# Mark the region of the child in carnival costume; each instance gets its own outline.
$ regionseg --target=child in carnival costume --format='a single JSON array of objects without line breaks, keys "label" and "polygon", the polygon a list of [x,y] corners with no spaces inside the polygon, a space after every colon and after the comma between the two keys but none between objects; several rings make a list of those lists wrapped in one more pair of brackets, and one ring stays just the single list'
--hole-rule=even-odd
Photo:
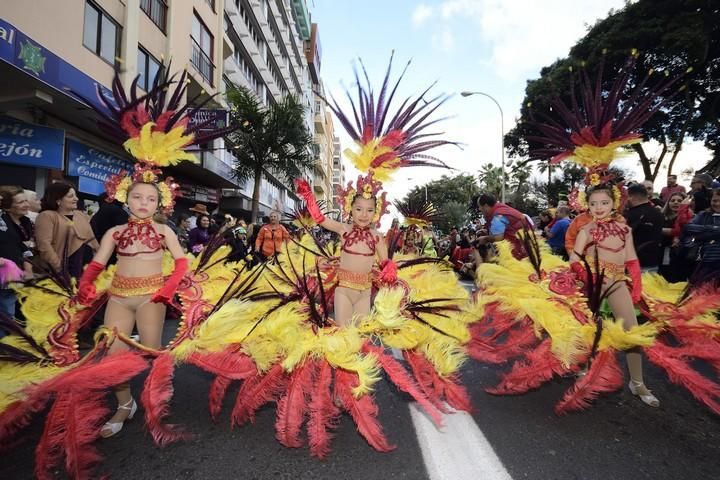
[{"label": "child in carnival costume", "polygon": [[[720,306],[718,292],[705,291],[703,297],[680,298],[678,286],[659,288],[664,282],[652,273],[642,276],[633,246],[632,233],[619,214],[625,194],[622,184],[610,172],[611,162],[625,153],[620,148],[643,140],[637,130],[663,103],[663,95],[676,79],[666,77],[652,86],[646,79],[627,92],[627,84],[634,67],[634,59],[630,59],[609,90],[603,90],[600,71],[596,83],[582,74],[580,99],[571,91],[572,107],[556,99],[552,110],[559,113],[560,120],[545,116],[545,122],[535,124],[541,135],[527,138],[540,147],[531,150],[531,157],[556,162],[568,160],[586,167],[585,187],[572,192],[569,199],[573,208],[582,213],[573,222],[570,265],[555,257],[527,231],[521,236],[529,260],[519,261],[510,256],[507,248],[501,248],[497,264],[483,264],[478,270],[478,284],[483,293],[477,300],[485,307],[485,321],[473,326],[476,338],[490,337],[475,349],[473,358],[499,364],[519,357],[497,387],[486,389],[493,394],[519,394],[538,387],[557,375],[581,375],[554,409],[559,414],[587,407],[598,394],[619,389],[624,384],[616,353],[625,350],[630,376],[629,391],[649,406],[658,406],[660,401],[644,386],[640,350],[644,351],[651,361],[665,370],[672,382],[683,384],[697,399],[720,414],[720,386],[692,369],[690,362],[693,357],[715,362],[718,354],[718,322],[708,320]],[[637,326],[635,305],[653,321]],[[667,343],[678,343],[678,348],[670,348]],[[651,287],[643,291],[643,282]],[[602,307],[609,304],[610,313]]]},{"label": "child in carnival costume", "polygon": [[[174,81],[164,66],[150,91],[143,97],[137,98],[134,88],[128,101],[117,78],[114,90],[116,107],[108,98],[100,96],[113,116],[106,118],[105,129],[124,139],[123,146],[136,162],[133,172],[123,172],[110,178],[106,184],[108,202],[117,201],[127,205],[130,215],[128,223],[110,229],[102,238],[99,250],[84,272],[78,284],[77,302],[88,307],[96,301],[97,294],[94,282],[103,271],[112,253],[117,253],[117,265],[110,287],[104,323],[106,327],[128,337],[137,327],[142,345],[154,349],[160,348],[164,320],[166,316],[166,304],[172,304],[176,291],[188,268],[188,261],[175,233],[166,225],[156,223],[152,220],[158,210],[167,215],[172,212],[178,187],[171,177],[161,180],[161,168],[187,161],[199,163],[193,153],[184,151],[187,147],[219,136],[220,132],[200,137],[188,125],[187,105],[181,108],[179,103],[185,91],[184,71],[172,96],[166,104],[166,91]],[[117,434],[121,429],[125,420],[133,417],[138,407],[126,383],[115,389],[118,405],[116,413],[102,428],[101,435],[107,437]],[[163,253],[168,250],[174,260],[174,269],[168,278],[163,275]],[[123,342],[113,342],[108,350],[111,355],[128,348]]]},{"label": "child in carnival costume", "polygon": [[439,215],[437,210],[432,203],[427,202],[415,203],[409,200],[404,202],[395,202],[395,206],[404,218],[403,222],[406,228],[403,237],[401,251],[402,255],[410,255],[426,257],[437,257],[437,253],[435,249],[434,236],[430,228],[433,222],[436,221]]},{"label": "child in carnival costume", "polygon": [[448,168],[440,160],[422,153],[434,147],[456,144],[445,140],[422,140],[439,133],[422,133],[433,122],[424,120],[445,101],[448,97],[438,96],[420,106],[421,97],[407,104],[406,108],[397,112],[392,118],[388,119],[389,109],[395,90],[386,98],[387,75],[377,105],[371,89],[363,90],[356,75],[360,92],[358,109],[353,102],[353,112],[361,111],[361,118],[355,117],[355,126],[334,100],[329,106],[358,146],[358,151],[346,150],[345,154],[349,157],[357,169],[368,173],[359,176],[354,186],[350,181],[345,189],[339,189],[344,217],[351,220],[351,224],[338,222],[325,217],[318,206],[309,184],[303,180],[296,180],[297,193],[306,201],[308,210],[317,224],[341,236],[340,266],[337,273],[339,285],[335,292],[335,321],[339,326],[349,325],[355,315],[365,316],[370,312],[372,279],[371,272],[377,260],[381,270],[379,279],[383,282],[392,284],[396,279],[396,265],[388,256],[388,249],[383,237],[376,230],[382,216],[387,213],[386,192],[382,192],[382,183],[391,179],[393,173],[399,168],[422,165]]}]

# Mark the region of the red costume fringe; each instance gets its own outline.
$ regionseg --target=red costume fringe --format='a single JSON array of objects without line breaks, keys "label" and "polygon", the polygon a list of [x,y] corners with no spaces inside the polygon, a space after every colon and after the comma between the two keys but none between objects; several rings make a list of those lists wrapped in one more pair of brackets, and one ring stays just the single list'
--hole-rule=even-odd
[{"label": "red costume fringe", "polygon": [[301,447],[303,443],[300,434],[308,403],[307,399],[313,387],[312,381],[313,365],[311,361],[307,361],[293,370],[286,391],[278,403],[275,427],[276,431],[276,437],[280,443],[288,447],[295,448]]},{"label": "red costume fringe", "polygon": [[211,417],[214,422],[217,422],[218,417],[222,409],[222,404],[229,386],[233,382],[230,378],[218,375],[213,381],[210,388],[209,399],[209,409]]},{"label": "red costume fringe", "polygon": [[314,363],[314,376],[313,381],[314,387],[310,392],[309,420],[307,426],[308,437],[311,454],[319,458],[324,458],[330,451],[331,432],[337,425],[340,410],[333,402],[331,395],[332,369],[326,360],[320,360]]},{"label": "red costume fringe", "polygon": [[555,413],[560,416],[572,411],[584,409],[590,406],[590,402],[598,397],[600,393],[611,392],[622,388],[624,378],[623,373],[618,364],[616,352],[612,350],[605,350],[597,354],[586,374],[578,379],[575,383],[565,394],[563,398],[555,407]]},{"label": "red costume fringe", "polygon": [[498,395],[511,395],[522,394],[538,387],[549,380],[556,374],[562,374],[568,371],[555,356],[551,351],[551,341],[548,337],[537,348],[527,353],[524,359],[515,362],[510,372],[506,373],[498,386],[485,389],[487,393]]},{"label": "red costume fringe", "polygon": [[268,402],[273,401],[283,392],[287,383],[287,376],[284,372],[280,363],[277,363],[264,375],[259,374],[246,380],[240,389],[237,395],[236,402],[231,415],[231,425],[236,425],[240,426],[248,422],[254,423],[256,411],[263,405]]},{"label": "red costume fringe", "polygon": [[189,434],[183,431],[176,425],[165,425],[161,422],[169,414],[169,402],[173,395],[172,379],[174,370],[173,359],[169,352],[160,354],[154,361],[152,368],[145,382],[141,398],[142,403],[145,409],[145,416],[146,426],[157,446],[163,447],[173,442],[188,438]]},{"label": "red costume fringe", "polygon": [[418,386],[401,364],[395,360],[392,356],[386,354],[382,348],[365,343],[363,347],[363,352],[374,354],[385,372],[398,389],[407,393],[419,404],[432,419],[438,427],[442,426],[442,420],[441,413],[426,396],[422,392]]},{"label": "red costume fringe", "polygon": [[345,410],[349,412],[353,419],[359,432],[373,448],[381,452],[387,452],[391,451],[396,447],[388,442],[377,419],[378,408],[370,394],[364,394],[359,398],[355,398],[352,393],[352,389],[359,384],[357,374],[348,372],[341,369],[335,369],[335,392],[336,396],[342,403]]}]

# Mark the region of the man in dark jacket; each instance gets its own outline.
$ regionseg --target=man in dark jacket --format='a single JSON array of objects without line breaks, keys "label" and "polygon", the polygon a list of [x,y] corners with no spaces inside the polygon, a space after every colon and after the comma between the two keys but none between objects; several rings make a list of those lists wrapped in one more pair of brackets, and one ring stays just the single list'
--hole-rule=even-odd
[{"label": "man in dark jacket", "polygon": [[634,245],[641,268],[645,271],[657,271],[662,257],[662,232],[664,217],[661,211],[650,202],[647,189],[641,184],[633,184],[628,187],[628,206],[624,215],[632,231]]},{"label": "man in dark jacket", "polygon": [[[99,204],[99,209],[90,220],[90,224],[92,228],[95,238],[100,241],[106,232],[117,225],[122,225],[128,222],[129,215],[121,203],[117,201],[107,202],[107,194],[103,193],[100,197]],[[107,264],[112,264],[116,262],[116,255],[114,252]]]}]

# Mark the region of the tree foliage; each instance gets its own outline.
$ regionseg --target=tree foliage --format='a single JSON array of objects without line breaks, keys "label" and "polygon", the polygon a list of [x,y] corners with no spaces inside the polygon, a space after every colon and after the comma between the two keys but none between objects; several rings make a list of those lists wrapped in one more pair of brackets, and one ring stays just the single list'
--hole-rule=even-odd
[{"label": "tree foliage", "polygon": [[438,210],[440,214],[440,219],[435,226],[446,233],[452,226],[461,225],[467,221],[466,214],[471,198],[479,193],[479,187],[474,177],[469,174],[460,174],[455,176],[443,175],[440,179],[432,181],[423,186],[416,186],[404,197],[405,202],[422,203],[425,199],[425,189],[427,188],[427,198]]},{"label": "tree foliage", "polygon": [[256,96],[245,86],[233,86],[227,90],[227,97],[233,122],[240,126],[227,137],[236,160],[234,171],[236,178],[241,181],[252,179],[254,183],[251,214],[252,222],[256,222],[259,207],[260,187],[262,175],[270,173],[291,184],[293,179],[303,176],[314,166],[314,160],[310,153],[313,139],[304,122],[304,107],[294,96],[288,95],[278,103],[264,107]]},{"label": "tree foliage", "polygon": [[605,82],[609,85],[632,51],[637,51],[637,67],[627,87],[632,88],[653,70],[655,77],[651,75],[646,87],[651,89],[658,74],[683,75],[679,82],[667,96],[677,92],[645,125],[642,132],[646,140],[652,139],[658,141],[662,147],[660,154],[652,159],[640,144],[633,147],[639,157],[645,177],[654,180],[665,162],[670,174],[676,158],[687,138],[702,141],[718,155],[717,138],[720,138],[720,124],[717,117],[720,112],[720,9],[716,0],[638,0],[598,21],[570,51],[568,56],[542,69],[540,78],[528,81],[519,124],[504,137],[511,157],[526,157],[530,149],[537,147],[526,138],[538,134],[532,122],[541,113],[552,115],[551,102],[554,97],[560,97],[569,104],[570,87],[578,70],[584,68],[592,78],[603,65]]}]

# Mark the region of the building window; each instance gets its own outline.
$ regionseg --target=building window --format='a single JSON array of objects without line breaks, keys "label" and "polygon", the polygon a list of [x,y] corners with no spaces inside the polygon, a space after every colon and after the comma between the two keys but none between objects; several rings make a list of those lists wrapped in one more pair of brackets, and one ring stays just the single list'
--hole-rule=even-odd
[{"label": "building window", "polygon": [[192,51],[191,58],[191,62],[205,80],[211,85],[213,84],[213,77],[214,65],[212,61],[213,55],[213,48],[214,40],[212,35],[196,14],[193,18],[191,40],[191,45]]},{"label": "building window", "polygon": [[93,3],[88,1],[85,5],[84,20],[83,45],[108,62],[112,64],[116,64],[116,58],[119,57],[119,41],[121,29],[114,20]]},{"label": "building window", "polygon": [[140,7],[142,11],[146,13],[153,23],[164,33],[166,32],[167,10],[168,6],[166,0],[140,0]]},{"label": "building window", "polygon": [[160,67],[160,63],[150,54],[143,49],[139,47],[138,52],[137,70],[139,75],[138,85],[147,92],[152,87]]}]

